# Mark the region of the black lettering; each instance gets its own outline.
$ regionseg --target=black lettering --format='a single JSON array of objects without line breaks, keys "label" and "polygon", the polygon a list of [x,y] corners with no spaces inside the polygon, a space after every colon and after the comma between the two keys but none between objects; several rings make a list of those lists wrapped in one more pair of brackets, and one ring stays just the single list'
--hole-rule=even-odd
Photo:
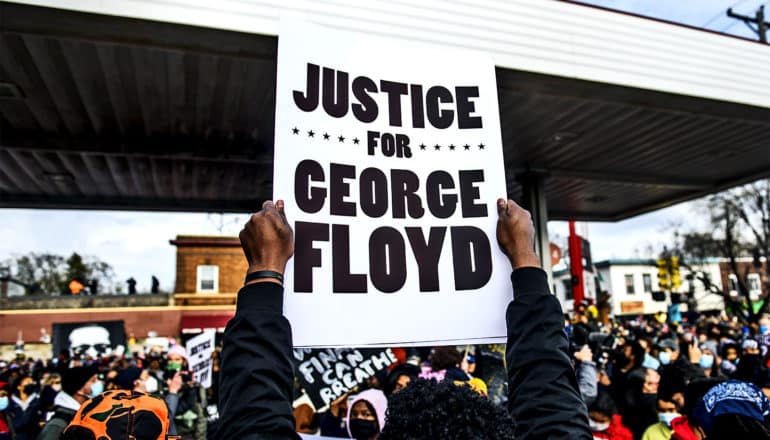
[{"label": "black lettering", "polygon": [[406,227],[405,230],[418,265],[420,292],[433,292],[439,290],[439,280],[438,265],[442,249],[446,231],[446,227],[431,227],[427,244],[420,227]]},{"label": "black lettering", "polygon": [[346,225],[335,225],[332,225],[332,247],[333,289],[334,293],[367,293],[367,279],[365,274],[350,274],[350,244],[349,227]]},{"label": "black lettering", "polygon": [[455,185],[452,177],[448,172],[438,170],[431,173],[426,180],[426,202],[430,211],[435,217],[444,219],[450,217],[455,213],[458,199],[457,194],[441,194],[441,189],[454,189]]},{"label": "black lettering", "polygon": [[324,67],[322,80],[323,84],[323,109],[332,117],[340,118],[346,115],[349,103],[348,88],[349,77],[347,72],[341,71],[336,71],[336,82],[335,79],[335,70],[333,69]]},{"label": "black lettering", "polygon": [[419,188],[419,177],[413,172],[409,170],[392,169],[391,174],[392,198],[393,218],[406,218],[406,214],[407,208],[411,218],[418,219],[422,217],[424,213],[424,209],[420,198],[416,193]]},{"label": "black lettering", "polygon": [[408,94],[408,89],[407,85],[408,84],[383,80],[380,83],[380,90],[388,94],[389,116],[389,124],[392,126],[402,126],[401,109],[401,96]]},{"label": "black lettering", "polygon": [[295,171],[295,199],[299,208],[306,213],[316,213],[321,210],[325,202],[327,193],[325,188],[310,187],[310,182],[325,182],[325,174],[323,168],[318,162],[308,159],[300,162]]},{"label": "black lettering", "polygon": [[441,103],[452,103],[453,101],[452,93],[447,89],[441,86],[434,86],[429,89],[426,95],[426,104],[428,120],[435,128],[444,129],[451,126],[454,118],[454,110],[443,110],[439,107]]},{"label": "black lettering", "polygon": [[425,128],[424,117],[424,108],[422,92],[422,86],[420,85],[414,84],[410,86],[410,92],[412,111],[412,123],[414,128]]},{"label": "black lettering", "polygon": [[374,230],[370,236],[369,247],[370,275],[373,286],[385,293],[392,293],[403,287],[406,279],[406,268],[405,245],[402,235],[395,229],[391,227],[381,227]]},{"label": "black lettering", "polygon": [[293,94],[294,101],[298,108],[306,112],[314,111],[317,108],[319,100],[319,66],[314,64],[308,63],[307,66],[307,76],[306,93],[304,94],[300,91],[294,91]]},{"label": "black lettering", "polygon": [[378,218],[384,215],[387,211],[389,206],[387,186],[388,185],[387,176],[379,169],[370,167],[363,170],[359,177],[359,194],[361,210],[369,217]]},{"label": "black lettering", "polygon": [[479,89],[477,86],[471,87],[462,87],[458,86],[455,90],[456,91],[457,111],[458,125],[460,129],[473,129],[482,128],[482,118],[479,116],[471,116],[469,115],[475,111],[475,103],[469,99],[479,97]]},{"label": "black lettering", "polygon": [[350,184],[343,179],[351,179],[355,178],[355,166],[331,163],[330,168],[330,214],[335,215],[350,216],[352,217],[356,215],[356,207],[355,203],[345,201],[344,198],[350,196]]},{"label": "black lettering", "polygon": [[488,237],[481,229],[470,226],[450,227],[452,244],[455,290],[469,290],[478,289],[486,285],[491,277],[492,271],[491,249]]},{"label": "black lettering", "polygon": [[312,268],[322,266],[322,254],[320,250],[313,247],[314,241],[329,241],[329,224],[305,222],[296,221],[295,226],[294,277],[294,288],[296,292],[313,292],[313,277]]},{"label": "black lettering", "polygon": [[461,170],[459,173],[461,201],[462,214],[464,218],[477,217],[486,217],[488,213],[486,204],[475,204],[474,202],[480,198],[479,189],[473,183],[484,181],[484,170]]},{"label": "black lettering", "polygon": [[378,107],[375,100],[368,93],[377,93],[377,86],[370,78],[361,76],[354,79],[352,85],[352,93],[359,102],[352,105],[352,111],[355,117],[360,121],[366,123],[374,122],[378,115]]}]

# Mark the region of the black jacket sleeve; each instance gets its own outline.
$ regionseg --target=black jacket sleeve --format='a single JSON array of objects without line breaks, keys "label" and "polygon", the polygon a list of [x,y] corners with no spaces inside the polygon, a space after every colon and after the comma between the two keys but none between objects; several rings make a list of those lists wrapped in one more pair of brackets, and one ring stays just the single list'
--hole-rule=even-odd
[{"label": "black jacket sleeve", "polygon": [[550,293],[545,272],[536,268],[521,268],[514,271],[512,278],[515,299],[509,306],[507,312],[508,341],[506,354],[509,382],[509,411],[515,423],[515,439],[591,439],[592,435],[588,426],[587,409],[581,397],[575,375],[568,352],[568,342],[564,330],[564,320],[559,301]]},{"label": "black jacket sleeve", "polygon": [[242,288],[238,294],[236,314],[228,323],[224,336],[221,363],[219,412],[221,416],[216,439],[227,440],[297,439],[292,407],[293,388],[292,343],[290,324],[282,314],[283,302],[283,287],[277,284],[267,282],[248,285]]}]

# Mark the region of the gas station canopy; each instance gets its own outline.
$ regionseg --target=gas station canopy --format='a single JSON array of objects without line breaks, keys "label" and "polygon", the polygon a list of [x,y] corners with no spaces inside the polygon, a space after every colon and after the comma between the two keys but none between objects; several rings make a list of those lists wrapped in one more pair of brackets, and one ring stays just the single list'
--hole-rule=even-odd
[{"label": "gas station canopy", "polygon": [[[278,16],[292,8],[280,2],[229,2],[163,1],[105,2],[52,0],[0,5],[0,207],[247,212],[272,196],[272,160]],[[366,30],[417,44],[428,43],[489,52],[496,63],[502,133],[509,197],[521,197],[521,181],[532,175],[543,176],[550,219],[619,220],[770,175],[770,46],[689,28],[569,3],[495,0],[488,8],[455,3],[420,6],[375,1],[343,8],[337,1],[303,3],[303,13],[315,22],[353,31]]]}]

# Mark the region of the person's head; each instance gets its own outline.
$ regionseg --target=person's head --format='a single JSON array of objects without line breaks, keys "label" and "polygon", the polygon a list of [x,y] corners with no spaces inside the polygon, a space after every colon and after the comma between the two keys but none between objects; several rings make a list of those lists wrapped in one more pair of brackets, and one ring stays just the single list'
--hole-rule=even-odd
[{"label": "person's head", "polygon": [[744,356],[749,355],[759,355],[760,353],[759,345],[757,341],[752,339],[748,339],[743,342],[742,347]]},{"label": "person's head", "polygon": [[430,356],[429,360],[433,371],[438,371],[448,369],[446,368],[458,367],[462,359],[462,355],[455,347],[436,347]]},{"label": "person's head", "polygon": [[69,395],[81,403],[89,398],[99,394],[103,391],[103,385],[99,380],[94,368],[81,366],[67,369],[62,372],[62,391]]},{"label": "person's head", "polygon": [[187,355],[185,348],[179,345],[173,345],[169,350],[166,356],[167,364],[167,369],[172,370],[183,370]]},{"label": "person's head", "polygon": [[698,402],[694,407],[690,419],[690,424],[693,431],[699,439],[714,440],[752,439],[763,440],[770,440],[770,430],[765,420],[765,415],[770,413],[770,402],[760,389],[749,383],[731,380],[719,384],[711,388]]},{"label": "person's head", "polygon": [[735,363],[739,356],[738,346],[733,343],[727,343],[723,348],[724,356],[725,360]]},{"label": "person's head", "polygon": [[454,439],[488,439],[492,440],[513,438],[513,422],[509,414],[503,406],[496,405],[467,386],[457,386],[449,381],[437,382],[429,380],[419,379],[409,384],[405,389],[392,395],[388,403],[387,422],[378,440],[398,440],[407,438],[411,440]]},{"label": "person's head", "polygon": [[13,392],[16,396],[25,399],[36,392],[36,385],[32,377],[25,374],[20,374],[14,381],[12,386]]},{"label": "person's head", "polygon": [[410,382],[418,377],[420,372],[420,368],[411,364],[402,364],[393,369],[388,375],[385,381],[384,390],[386,396],[390,396],[392,394],[403,390]]},{"label": "person's head", "polygon": [[61,374],[53,372],[48,375],[42,382],[43,386],[49,387],[57,392],[62,390],[62,383]]},{"label": "person's head", "polygon": [[657,402],[657,409],[659,421],[669,427],[671,427],[671,421],[680,416],[681,406],[675,401],[673,397],[665,396],[659,396]]},{"label": "person's head", "polygon": [[383,392],[378,390],[367,390],[358,394],[353,397],[348,408],[348,432],[351,437],[357,440],[368,440],[376,438],[382,429],[385,423],[385,416],[388,406],[388,402]]},{"label": "person's head", "polygon": [[637,340],[625,342],[623,349],[624,360],[627,361],[620,367],[629,368],[636,368],[640,367],[644,360],[645,351],[641,344]]},{"label": "person's head", "polygon": [[679,345],[675,339],[666,338],[659,342],[658,345],[659,350],[658,357],[662,365],[667,365],[674,362],[678,359],[679,355]]},{"label": "person's head", "polygon": [[158,392],[158,381],[151,375],[147,369],[143,369],[136,367],[129,367],[119,372],[115,378],[114,382],[118,389],[138,391],[137,392],[152,394]]},{"label": "person's head", "polygon": [[609,427],[612,421],[614,415],[618,413],[618,410],[616,405],[609,393],[604,392],[600,392],[595,401],[588,407],[589,424],[592,431],[596,433],[606,431]]},{"label": "person's head", "polygon": [[0,413],[5,412],[9,405],[9,384],[6,382],[0,382]]}]

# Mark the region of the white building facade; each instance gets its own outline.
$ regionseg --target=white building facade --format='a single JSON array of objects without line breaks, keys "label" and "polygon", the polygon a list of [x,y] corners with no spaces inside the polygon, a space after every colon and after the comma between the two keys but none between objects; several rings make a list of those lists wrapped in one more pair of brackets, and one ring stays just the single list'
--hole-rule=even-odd
[{"label": "white building facade", "polygon": [[[666,295],[665,301],[654,301],[652,292],[659,291],[656,261],[652,259],[612,259],[595,263],[593,277],[598,290],[610,292],[611,313],[615,316],[649,314],[666,311],[671,302],[670,296]],[[690,290],[690,283],[693,282],[693,290],[699,311],[720,311],[724,309],[724,302],[721,296],[708,292],[700,280],[690,281],[686,278],[690,272],[683,266],[680,271],[683,284],[675,291],[682,294],[682,310],[686,310],[686,296]],[[570,283],[571,277],[568,269],[554,272],[554,292],[560,301],[565,312],[572,313],[574,304]],[[692,265],[693,270],[707,274],[715,287],[721,290],[722,286],[719,259],[709,259]],[[596,291],[586,293],[587,298],[596,299]]]}]

